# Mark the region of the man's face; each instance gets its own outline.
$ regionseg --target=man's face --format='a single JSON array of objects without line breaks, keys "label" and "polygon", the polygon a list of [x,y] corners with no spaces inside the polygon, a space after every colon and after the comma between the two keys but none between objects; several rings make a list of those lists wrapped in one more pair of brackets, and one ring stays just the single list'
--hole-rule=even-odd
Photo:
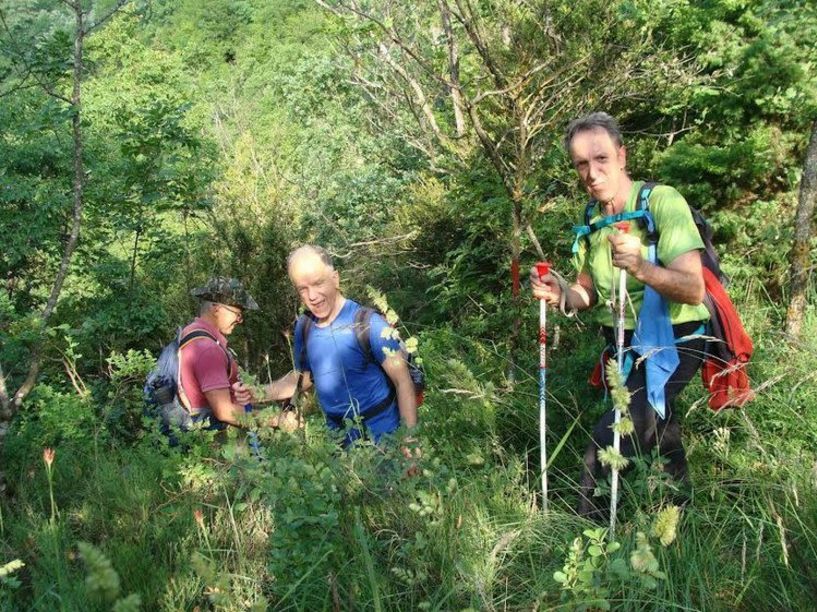
[{"label": "man's face", "polygon": [[[617,196],[621,197],[626,184],[626,152],[624,147],[616,145],[607,131],[601,127],[579,132],[574,136],[570,144],[570,153],[574,167],[577,171],[581,180],[590,196],[603,203],[612,202]],[[623,194],[626,202],[627,194]]]},{"label": "man's face", "polygon": [[312,253],[306,253],[291,261],[289,274],[302,302],[319,321],[327,320],[333,313],[339,296],[339,276],[336,270],[331,268],[321,261],[320,257]]},{"label": "man's face", "polygon": [[216,319],[218,328],[224,336],[231,334],[235,327],[243,321],[243,308],[228,305],[220,303],[215,303],[215,309]]}]

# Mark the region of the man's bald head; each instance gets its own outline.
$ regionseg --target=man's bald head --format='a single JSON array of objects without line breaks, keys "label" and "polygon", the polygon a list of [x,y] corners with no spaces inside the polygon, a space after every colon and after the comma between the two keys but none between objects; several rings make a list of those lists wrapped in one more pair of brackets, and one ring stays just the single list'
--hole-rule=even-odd
[{"label": "man's bald head", "polygon": [[332,257],[327,250],[322,247],[315,245],[307,244],[297,248],[290,253],[287,258],[287,271],[291,274],[293,264],[298,260],[305,257],[316,257],[326,266],[334,271],[334,266]]},{"label": "man's bald head", "polygon": [[338,313],[344,302],[344,298],[340,292],[340,282],[338,273],[334,268],[332,259],[328,252],[321,247],[313,245],[304,245],[290,253],[287,260],[289,276],[302,302],[311,312],[319,322],[331,322]]}]

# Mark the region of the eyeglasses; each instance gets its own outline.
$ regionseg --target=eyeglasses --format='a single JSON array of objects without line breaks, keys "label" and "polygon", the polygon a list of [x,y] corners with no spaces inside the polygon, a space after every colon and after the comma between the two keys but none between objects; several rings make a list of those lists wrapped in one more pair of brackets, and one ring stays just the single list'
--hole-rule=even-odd
[{"label": "eyeglasses", "polygon": [[224,304],[219,303],[220,306],[236,316],[238,320],[243,320],[243,311],[238,308],[234,308]]}]

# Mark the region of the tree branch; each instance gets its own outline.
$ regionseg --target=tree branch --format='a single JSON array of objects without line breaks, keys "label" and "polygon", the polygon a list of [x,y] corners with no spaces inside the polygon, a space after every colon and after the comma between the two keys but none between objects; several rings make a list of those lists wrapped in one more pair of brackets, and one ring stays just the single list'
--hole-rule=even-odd
[{"label": "tree branch", "polygon": [[451,96],[455,119],[456,138],[461,138],[465,133],[465,122],[463,108],[463,94],[461,90],[459,75],[459,53],[456,39],[453,34],[451,23],[451,15],[450,8],[445,0],[438,0],[438,5],[441,17],[441,21],[447,44],[449,77],[452,85],[448,88]]},{"label": "tree branch", "polygon": [[[403,51],[429,75],[447,87],[452,86],[448,80],[441,76],[413,49],[407,45],[395,29],[386,25],[383,21],[359,8],[353,3],[345,3],[339,0],[338,4],[347,11],[375,25],[388,36],[389,40],[396,45]],[[329,5],[323,0],[314,0],[317,4],[335,14],[340,15],[337,10]]]},{"label": "tree branch", "polygon": [[84,35],[87,35],[100,27],[110,19],[126,5],[131,1],[129,0],[118,0],[116,4],[106,13],[92,24],[86,28]]},{"label": "tree branch", "polygon": [[[505,89],[506,85],[504,76],[497,66],[492,56],[488,51],[484,38],[480,32],[478,26],[475,22],[474,12],[469,0],[455,0],[459,13],[453,12],[465,29],[469,37],[492,77],[494,81],[496,89],[501,90]],[[468,9],[469,18],[463,8],[463,1]]]},{"label": "tree branch", "polygon": [[425,123],[440,143],[445,148],[451,150],[452,146],[449,139],[441,130],[431,109],[428,99],[419,82],[414,78],[399,64],[390,56],[388,48],[382,43],[378,46],[380,51],[379,57],[408,84],[413,92],[420,109],[425,120]]},{"label": "tree branch", "polygon": [[499,153],[498,149],[484,128],[480,117],[476,110],[475,106],[466,99],[466,109],[473,125],[476,133],[484,149],[488,155],[509,194],[511,193],[513,187],[509,180],[510,171],[508,165]]},{"label": "tree branch", "polygon": [[[370,81],[355,73],[350,81],[354,85],[361,88],[370,101],[380,109],[389,118],[394,122],[398,122],[400,118],[398,114],[381,100],[372,90],[381,88],[381,86]],[[435,156],[430,143],[426,145],[404,133],[399,134],[407,144],[417,150],[430,160],[433,160]],[[416,121],[419,123],[420,119],[412,105],[410,99],[406,101],[410,105],[409,109],[415,117]],[[377,131],[379,126],[374,125],[372,117],[367,117],[367,121],[371,122],[373,127]]]}]

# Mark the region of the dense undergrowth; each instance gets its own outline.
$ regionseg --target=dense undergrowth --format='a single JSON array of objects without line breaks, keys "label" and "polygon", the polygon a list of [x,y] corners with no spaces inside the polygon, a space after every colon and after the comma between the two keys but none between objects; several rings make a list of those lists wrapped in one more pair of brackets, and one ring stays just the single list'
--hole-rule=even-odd
[{"label": "dense undergrowth", "polygon": [[[318,414],[312,413],[304,430],[291,434],[263,430],[264,460],[259,462],[238,439],[213,439],[212,434],[193,432],[186,438],[187,453],[171,448],[142,415],[138,381],[151,360],[139,352],[111,358],[111,375],[83,395],[54,383],[40,385],[7,437],[2,461],[9,486],[2,503],[2,559],[26,564],[1,578],[0,603],[4,609],[131,609],[138,597],[144,609],[346,609],[405,610],[606,609],[805,609],[811,605],[817,585],[817,466],[814,455],[817,402],[813,392],[814,333],[798,348],[784,343],[761,316],[749,322],[759,346],[751,372],[759,397],[744,410],[713,414],[707,408],[699,383],[692,384],[681,399],[693,487],[676,525],[667,517],[656,527],[657,517],[672,513],[678,498],[655,457],[644,457],[625,477],[617,538],[609,539],[603,527],[575,516],[575,488],[587,433],[604,404],[584,384],[595,350],[591,332],[575,332],[573,321],[557,320],[562,340],[553,348],[550,395],[551,497],[548,513],[541,511],[537,474],[538,446],[534,343],[519,366],[516,387],[507,388],[503,350],[445,327],[421,333],[421,350],[432,384],[422,412],[420,475],[406,477],[410,463],[391,442],[380,448],[365,444],[345,453],[328,437]],[[43,448],[56,450],[49,469],[43,457]]]}]

